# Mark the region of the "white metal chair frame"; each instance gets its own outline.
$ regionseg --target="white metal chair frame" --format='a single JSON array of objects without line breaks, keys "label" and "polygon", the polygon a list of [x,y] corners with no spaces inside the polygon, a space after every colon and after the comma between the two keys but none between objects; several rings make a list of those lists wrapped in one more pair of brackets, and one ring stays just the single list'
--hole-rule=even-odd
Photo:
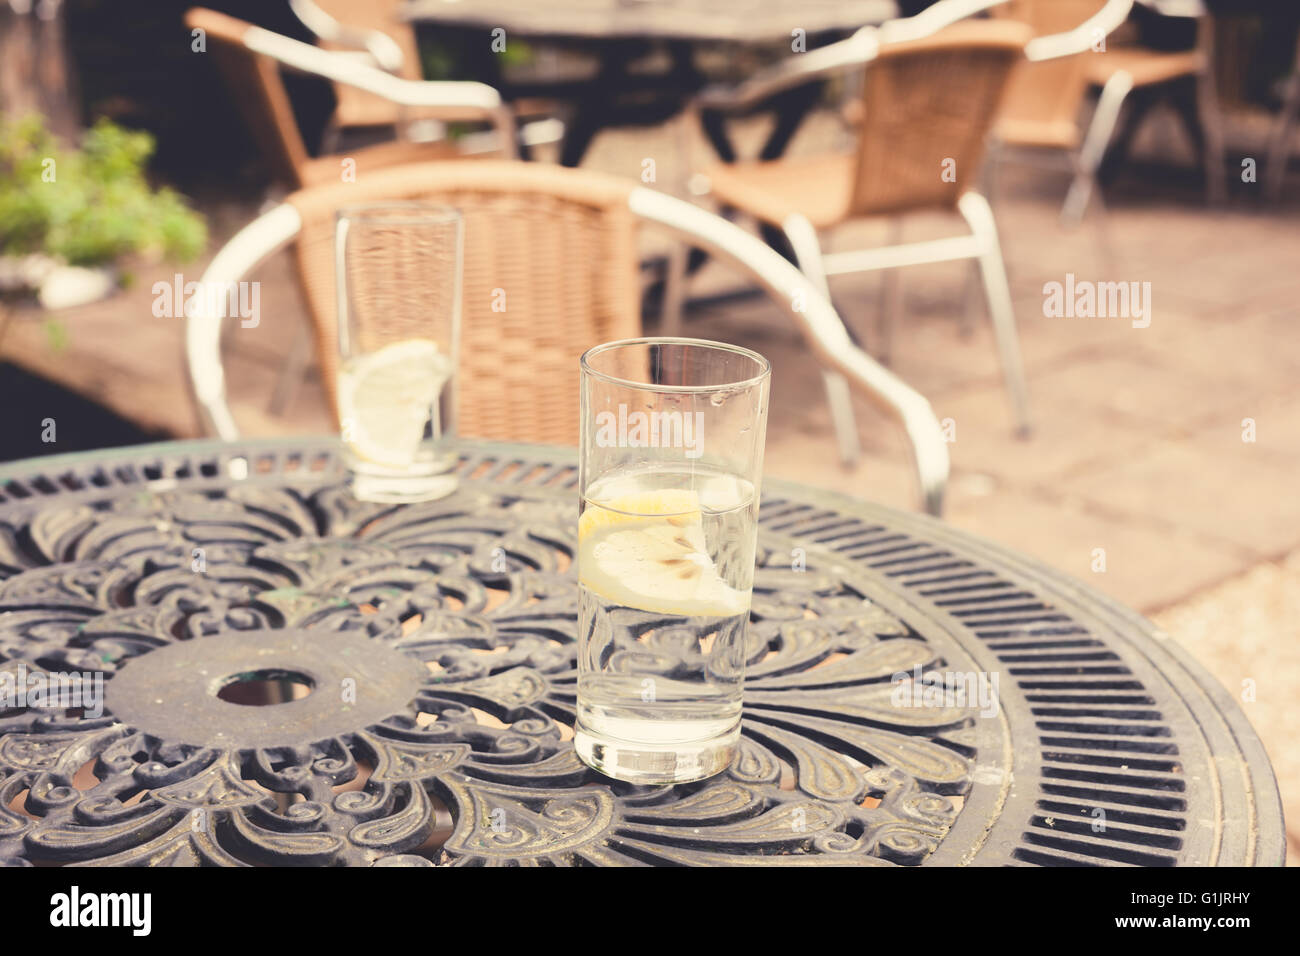
[{"label": "white metal chair frame", "polygon": [[[329,51],[347,57],[353,50],[362,62],[396,76],[402,70],[405,58],[401,48],[393,39],[381,30],[358,28],[342,23],[311,0],[289,0],[290,9],[318,40],[348,48],[349,52]],[[521,123],[516,134],[519,142],[528,147],[559,142],[565,133],[562,120],[552,117]],[[490,152],[499,148],[495,137],[467,137],[460,145],[466,153]],[[329,133],[330,137],[338,137],[339,131],[332,127]],[[409,135],[409,127],[398,132]]]},{"label": "white metal chair frame", "polygon": [[[760,240],[722,218],[686,202],[643,187],[633,187],[629,195],[629,210],[642,220],[670,231],[680,241],[696,245],[750,273],[798,326],[821,363],[839,375],[847,392],[850,383],[899,420],[909,440],[923,508],[930,514],[940,515],[949,468],[949,457],[943,431],[926,399],[854,345],[826,295],[824,283],[814,282]],[[228,405],[221,355],[222,314],[237,314],[229,309],[213,311],[207,296],[199,296],[187,317],[185,340],[186,369],[204,429],[230,441],[240,434]],[[269,211],[237,233],[216,255],[201,278],[205,288],[231,289],[263,261],[295,240],[302,226],[300,215],[292,205],[284,204]]]},{"label": "white metal chair frame", "polygon": [[[986,198],[969,189],[958,199],[957,208],[971,230],[970,235],[859,250],[823,254],[815,226],[802,214],[791,214],[780,226],[795,255],[796,263],[825,299],[830,300],[828,276],[967,259],[976,260],[982,279],[1018,434],[1025,436],[1030,430],[1027,391],[1015,325],[1013,305],[993,215]],[[730,90],[704,90],[687,109],[688,123],[703,109],[734,113],[749,109],[783,90],[826,77],[869,68],[882,45],[925,37],[962,19],[993,7],[1007,0],[942,0],[918,15],[863,28],[846,39],[784,61]],[[833,364],[822,373],[842,461],[849,466],[861,453],[848,384]],[[678,247],[670,257],[663,315],[664,335],[679,334],[686,273],[687,250]],[[886,297],[897,300],[897,287],[887,274]],[[896,308],[886,308],[883,314],[891,321]]]},{"label": "white metal chair frame", "polygon": [[439,108],[452,114],[485,119],[493,127],[493,148],[500,149],[506,159],[518,158],[518,147],[513,114],[493,86],[473,81],[420,81],[403,79],[345,52],[328,51],[252,25],[244,34],[243,41],[246,48],[291,69],[361,89],[407,108]]},{"label": "white metal chair frame", "polygon": [[368,54],[375,66],[389,73],[398,74],[404,65],[404,55],[399,45],[389,36],[380,30],[357,28],[340,22],[311,0],[288,0],[291,10],[309,31],[320,40]]},{"label": "white metal chair frame", "polygon": [[[1061,221],[1068,226],[1076,226],[1082,221],[1091,200],[1102,205],[1102,197],[1096,187],[1096,177],[1121,115],[1124,103],[1135,87],[1135,78],[1126,70],[1117,70],[1109,76],[1102,88],[1091,119],[1079,148],[1068,157],[1068,167],[1074,174],[1061,209]],[[1197,105],[1204,137],[1207,194],[1212,204],[1221,202],[1225,194],[1224,140],[1214,84],[1212,51],[1213,21],[1207,14],[1198,21],[1198,48],[1205,54],[1205,62],[1197,78]],[[1099,37],[1107,37],[1125,23],[1134,5],[1134,0],[1109,0],[1097,13],[1072,30],[1036,38],[1026,46],[1026,57],[1031,63],[1089,53]],[[1038,147],[1014,148],[1000,143],[993,137],[986,162],[986,193],[993,196],[992,175],[997,163],[1008,158],[1034,159],[1043,151]]]}]

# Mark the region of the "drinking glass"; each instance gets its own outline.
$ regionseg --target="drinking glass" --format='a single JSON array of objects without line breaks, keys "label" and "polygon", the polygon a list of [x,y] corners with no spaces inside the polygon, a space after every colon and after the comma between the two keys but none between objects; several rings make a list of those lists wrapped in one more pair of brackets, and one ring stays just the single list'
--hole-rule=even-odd
[{"label": "drinking glass", "polygon": [[452,470],[458,458],[450,445],[455,431],[455,396],[459,341],[463,230],[458,210],[417,201],[348,206],[338,211],[335,238],[339,363],[337,399],[345,456],[355,497],[370,501],[403,502],[426,500],[447,495],[457,486]]},{"label": "drinking glass", "polygon": [[581,356],[580,512],[577,561],[580,590],[576,749],[582,760],[611,777],[640,784],[677,783],[709,777],[731,764],[739,738],[746,642],[755,559],[756,529],[771,367],[760,354],[736,346],[685,338],[641,338],[603,344]]}]

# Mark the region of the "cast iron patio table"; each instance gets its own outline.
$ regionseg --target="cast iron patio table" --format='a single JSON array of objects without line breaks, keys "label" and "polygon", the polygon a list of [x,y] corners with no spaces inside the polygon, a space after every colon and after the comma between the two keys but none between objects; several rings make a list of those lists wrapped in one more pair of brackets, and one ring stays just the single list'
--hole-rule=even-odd
[{"label": "cast iron patio table", "polygon": [[[358,503],[346,491],[332,441],[182,442],[16,462],[0,469],[0,680],[38,673],[104,674],[104,708],[41,699],[0,710],[0,859],[7,863],[396,865],[465,864],[1280,864],[1285,842],[1277,787],[1259,740],[1230,696],[1149,622],[1040,564],[929,519],[774,480],[763,489],[741,752],[729,771],[698,784],[643,788],[611,781],[578,762],[570,741],[574,706],[576,470],[571,450],[464,443],[459,491],[442,501],[398,507]],[[305,696],[257,707],[229,702],[216,691],[237,679],[266,678],[311,687]],[[913,698],[921,690],[982,673],[996,698]]]}]

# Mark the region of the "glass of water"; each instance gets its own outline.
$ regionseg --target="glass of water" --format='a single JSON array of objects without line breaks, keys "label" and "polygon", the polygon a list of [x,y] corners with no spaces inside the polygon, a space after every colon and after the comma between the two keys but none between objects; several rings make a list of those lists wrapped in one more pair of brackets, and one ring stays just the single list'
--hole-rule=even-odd
[{"label": "glass of water", "polygon": [[457,486],[453,472],[457,457],[451,446],[455,428],[455,391],[460,329],[463,223],[457,209],[413,201],[346,206],[337,215],[335,242],[337,288],[339,368],[336,384],[338,414],[353,494],[364,500],[387,502],[430,500],[450,493]]},{"label": "glass of water", "polygon": [[725,769],[732,762],[739,739],[747,628],[755,560],[756,529],[770,380],[770,363],[755,352],[726,344],[683,338],[642,338],[605,344],[589,350],[581,358],[580,510],[577,563],[580,589],[576,750],[583,761],[613,778],[643,784],[677,783],[705,778]]}]

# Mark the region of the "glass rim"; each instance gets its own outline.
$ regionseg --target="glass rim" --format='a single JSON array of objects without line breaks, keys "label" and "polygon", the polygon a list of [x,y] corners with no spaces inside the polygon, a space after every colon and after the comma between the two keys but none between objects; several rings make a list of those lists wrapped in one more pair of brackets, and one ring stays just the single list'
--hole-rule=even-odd
[{"label": "glass rim", "polygon": [[[335,214],[336,221],[347,220],[351,222],[361,221],[378,224],[405,224],[416,223],[444,225],[460,222],[463,218],[460,209],[445,203],[427,202],[419,200],[378,200],[370,202],[349,203],[338,207]],[[408,210],[418,215],[384,215],[383,210]]]},{"label": "glass rim", "polygon": [[[618,340],[600,344],[585,351],[580,358],[580,368],[583,373],[606,383],[632,389],[669,393],[705,393],[734,390],[752,387],[769,378],[771,373],[770,361],[754,350],[733,344],[688,337],[665,337],[645,336]],[[747,357],[753,360],[759,367],[757,374],[742,380],[711,385],[675,385],[638,382],[592,368],[590,360],[606,352],[639,345],[683,345],[700,347]]]}]

